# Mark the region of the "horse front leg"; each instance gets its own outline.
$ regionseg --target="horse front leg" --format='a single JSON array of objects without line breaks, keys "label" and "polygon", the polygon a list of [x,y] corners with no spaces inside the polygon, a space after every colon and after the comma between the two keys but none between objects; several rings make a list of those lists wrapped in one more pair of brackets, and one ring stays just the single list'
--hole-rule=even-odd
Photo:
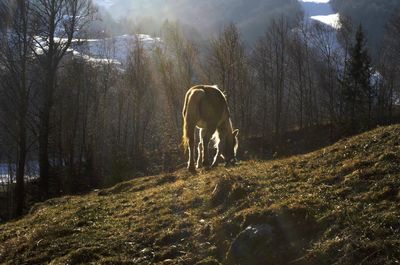
[{"label": "horse front leg", "polygon": [[203,165],[203,143],[201,142],[199,142],[198,147],[198,152],[197,163],[196,167],[199,168],[201,168]]},{"label": "horse front leg", "polygon": [[204,130],[200,128],[199,131],[199,136],[198,153],[197,164],[197,168],[201,168],[203,166],[204,150],[204,145],[203,141],[204,135],[205,130]]},{"label": "horse front leg", "polygon": [[213,162],[211,167],[216,167],[218,164],[218,159],[220,154],[219,152],[219,148],[217,147],[216,153],[213,159]]},{"label": "horse front leg", "polygon": [[203,166],[207,169],[211,168],[210,167],[209,154],[209,143],[211,139],[213,132],[209,130],[207,130],[202,139],[203,145]]}]

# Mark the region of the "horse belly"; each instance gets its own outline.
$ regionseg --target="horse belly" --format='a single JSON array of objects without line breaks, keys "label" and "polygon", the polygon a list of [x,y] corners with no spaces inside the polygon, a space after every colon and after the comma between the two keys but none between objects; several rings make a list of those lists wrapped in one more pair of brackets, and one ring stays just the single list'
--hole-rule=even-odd
[{"label": "horse belly", "polygon": [[198,128],[206,128],[206,122],[203,120],[199,120],[196,125]]}]

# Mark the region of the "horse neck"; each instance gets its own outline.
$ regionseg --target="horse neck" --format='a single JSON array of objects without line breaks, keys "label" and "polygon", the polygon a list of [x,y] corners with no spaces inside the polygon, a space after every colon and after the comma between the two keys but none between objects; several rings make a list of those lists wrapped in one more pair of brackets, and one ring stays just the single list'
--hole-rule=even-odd
[{"label": "horse neck", "polygon": [[223,138],[227,140],[230,141],[233,139],[231,139],[233,134],[233,129],[232,124],[230,119],[228,119],[219,127],[218,132],[220,135],[220,137],[225,137]]}]

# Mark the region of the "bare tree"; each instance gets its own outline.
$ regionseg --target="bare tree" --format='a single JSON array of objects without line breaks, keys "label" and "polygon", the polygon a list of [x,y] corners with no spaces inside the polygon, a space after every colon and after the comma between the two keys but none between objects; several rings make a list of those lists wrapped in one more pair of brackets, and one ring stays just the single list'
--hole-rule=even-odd
[{"label": "bare tree", "polygon": [[311,24],[302,21],[299,25],[296,31],[294,31],[291,37],[289,53],[291,61],[292,69],[294,94],[295,94],[296,104],[295,108],[292,112],[296,114],[296,125],[301,129],[309,126],[315,122],[317,122],[318,113],[319,111],[316,96],[317,90],[314,84],[314,78],[313,63],[315,59],[312,51],[313,47],[310,41],[310,32]]},{"label": "bare tree", "polygon": [[400,15],[396,11],[387,26],[382,49],[380,56],[379,66],[383,79],[383,84],[381,84],[378,94],[378,116],[381,122],[386,123],[393,122],[394,102],[400,93],[400,79],[398,74],[400,70]]},{"label": "bare tree", "polygon": [[41,63],[43,70],[43,83],[40,95],[41,99],[39,111],[40,122],[39,127],[39,155],[41,194],[43,198],[48,197],[49,191],[49,141],[51,112],[54,102],[54,93],[57,83],[57,73],[61,61],[64,57],[72,42],[75,34],[84,26],[86,21],[90,18],[91,8],[91,1],[81,0],[36,0],[33,6],[33,13],[36,21],[35,26],[38,32],[38,37],[34,39],[38,48],[34,50]]},{"label": "bare tree", "polygon": [[230,108],[235,125],[236,124],[242,129],[245,135],[247,134],[247,130],[251,121],[250,119],[251,103],[251,97],[248,71],[249,65],[245,51],[245,47],[238,29],[234,24],[231,24],[226,27],[217,38],[211,39],[211,49],[207,61],[207,66],[211,80],[221,86],[224,91],[226,91]]},{"label": "bare tree", "polygon": [[261,123],[260,127],[262,134],[263,139],[267,136],[267,132],[271,131],[272,127],[270,126],[272,101],[271,92],[271,86],[270,57],[269,48],[268,50],[267,44],[264,38],[257,41],[253,49],[251,56],[251,65],[254,70],[255,80],[257,88],[257,94],[258,98],[257,105],[257,113],[259,113],[260,120],[258,121]]},{"label": "bare tree", "polygon": [[168,107],[174,123],[176,131],[180,130],[181,124],[181,107],[183,104],[183,97],[187,90],[194,84],[193,80],[198,79],[198,68],[197,70],[198,62],[198,50],[194,43],[188,40],[184,34],[179,23],[172,23],[166,22],[162,29],[163,45],[161,45],[157,48],[155,54],[160,75],[166,94]]},{"label": "bare tree", "polygon": [[130,153],[132,157],[139,155],[143,150],[147,127],[153,112],[146,111],[147,108],[153,109],[154,105],[154,100],[153,88],[149,57],[145,49],[143,41],[136,35],[135,39],[134,39],[130,53],[128,57],[128,65],[126,73],[127,83],[129,93],[130,101],[132,108],[132,122],[133,127],[132,134],[132,148]]},{"label": "bare tree", "polygon": [[341,65],[342,61],[340,61],[340,48],[337,41],[335,29],[319,23],[315,23],[310,35],[319,60],[317,63],[319,79],[318,81],[323,93],[321,105],[324,106],[327,113],[327,117],[322,117],[322,122],[330,124],[330,136],[333,138],[334,125],[338,122],[339,116],[339,100],[340,90],[338,80]]},{"label": "bare tree", "polygon": [[0,85],[2,92],[2,105],[7,109],[6,114],[8,119],[14,120],[16,124],[14,130],[10,131],[16,143],[16,184],[15,189],[16,211],[16,215],[19,216],[23,213],[25,200],[24,176],[28,149],[29,149],[28,136],[29,110],[30,106],[32,83],[32,74],[28,73],[32,70],[33,63],[31,53],[33,41],[32,40],[33,32],[30,31],[31,16],[30,1],[24,0],[19,0],[14,5],[9,7],[13,13],[13,17],[9,22],[9,29],[1,31],[0,56],[0,66],[6,70],[7,78],[4,78]]},{"label": "bare tree", "polygon": [[283,118],[283,108],[285,92],[288,70],[288,48],[290,28],[288,21],[282,16],[272,21],[266,33],[266,42],[269,43],[268,49],[270,60],[271,83],[273,103],[274,108],[273,110],[274,116],[273,120],[275,137],[279,137],[281,135]]}]

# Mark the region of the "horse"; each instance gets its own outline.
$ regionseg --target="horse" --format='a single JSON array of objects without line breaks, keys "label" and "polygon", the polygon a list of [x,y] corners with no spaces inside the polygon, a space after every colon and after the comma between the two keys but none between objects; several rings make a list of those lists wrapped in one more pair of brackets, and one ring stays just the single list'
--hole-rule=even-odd
[{"label": "horse", "polygon": [[[186,94],[182,113],[183,119],[183,129],[182,144],[184,151],[189,153],[188,165],[187,167],[190,172],[196,172],[196,168],[204,167],[210,169],[209,152],[209,143],[211,139],[214,141],[217,151],[213,159],[211,167],[217,166],[219,155],[226,161],[225,166],[234,165],[236,161],[236,154],[238,147],[238,129],[233,129],[226,97],[222,91],[215,85],[197,85],[189,89]],[[195,168],[195,127],[199,128],[199,138],[197,164]]]}]

